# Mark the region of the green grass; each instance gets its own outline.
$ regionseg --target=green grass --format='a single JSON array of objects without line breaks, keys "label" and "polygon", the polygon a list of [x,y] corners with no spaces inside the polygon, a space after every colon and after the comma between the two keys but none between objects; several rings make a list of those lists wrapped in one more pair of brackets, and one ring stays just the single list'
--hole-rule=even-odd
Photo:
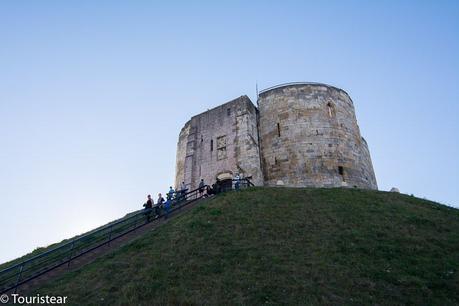
[{"label": "green grass", "polygon": [[78,235],[72,238],[62,240],[61,242],[55,243],[52,244],[45,247],[38,247],[36,248],[31,252],[27,254],[7,262],[0,264],[0,270],[2,270],[14,265],[31,258],[35,256],[37,256],[45,252],[63,245],[67,243],[73,239],[89,234],[98,230],[101,228],[110,224],[126,218],[130,216],[132,214],[128,214],[123,217],[119,219],[112,221],[109,223],[105,225],[101,226],[97,228],[84,233]]},{"label": "green grass", "polygon": [[[35,249],[33,252],[9,262],[0,265],[0,271],[14,266],[14,268],[0,275],[0,291],[15,285],[17,281],[19,272],[21,275],[21,279],[26,279],[35,275],[53,266],[64,263],[70,256],[74,256],[86,250],[101,244],[107,241],[109,236],[114,237],[131,229],[135,222],[140,223],[145,222],[146,217],[142,214],[138,215],[138,218],[128,219],[132,213],[124,217],[97,228],[82,235],[74,237],[80,239],[72,243],[67,243],[74,239],[67,239],[49,246]],[[54,251],[47,255],[36,258],[28,262],[23,266],[19,265],[15,267],[15,265],[23,262],[26,260],[41,254],[51,249]],[[111,227],[106,226],[119,221],[123,221]]]},{"label": "green grass", "polygon": [[41,294],[66,295],[70,305],[121,304],[125,305],[204,304],[212,305],[231,304],[300,304],[355,305],[370,304],[407,304],[438,305],[459,304],[459,210],[401,194],[350,189],[324,189],[254,188],[249,190],[224,194],[204,203],[122,247],[75,272],[71,272],[39,288],[36,292]]}]

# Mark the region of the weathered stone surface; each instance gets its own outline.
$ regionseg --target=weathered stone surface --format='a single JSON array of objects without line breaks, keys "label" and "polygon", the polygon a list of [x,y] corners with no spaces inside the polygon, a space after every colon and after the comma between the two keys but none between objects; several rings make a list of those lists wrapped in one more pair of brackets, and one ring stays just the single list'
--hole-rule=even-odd
[{"label": "weathered stone surface", "polygon": [[191,118],[181,130],[178,143],[176,169],[176,188],[183,180],[191,190],[197,187],[201,178],[207,183],[213,183],[217,177],[226,178],[238,173],[244,176],[253,176],[252,180],[256,185],[306,187],[352,187],[378,189],[367,144],[360,134],[356,119],[352,99],[342,90],[328,85],[311,83],[303,83],[280,86],[261,92],[259,96],[259,111],[246,95]]},{"label": "weathered stone surface", "polygon": [[259,99],[259,129],[261,148],[262,166],[265,185],[275,186],[280,179],[286,186],[301,187],[307,186],[316,187],[338,187],[342,186],[377,189],[376,181],[366,141],[361,137],[354,110],[352,101],[345,91],[322,84],[309,84],[305,83],[278,87],[261,93]]},{"label": "weathered stone surface", "polygon": [[242,176],[252,176],[252,181],[259,186],[263,184],[262,174],[260,164],[260,159],[257,130],[257,110],[246,95],[191,118],[181,130],[179,138],[177,151],[175,187],[179,187],[183,180],[189,189],[193,189],[198,187],[201,177],[208,184],[215,182],[216,178],[232,178],[237,172]]}]

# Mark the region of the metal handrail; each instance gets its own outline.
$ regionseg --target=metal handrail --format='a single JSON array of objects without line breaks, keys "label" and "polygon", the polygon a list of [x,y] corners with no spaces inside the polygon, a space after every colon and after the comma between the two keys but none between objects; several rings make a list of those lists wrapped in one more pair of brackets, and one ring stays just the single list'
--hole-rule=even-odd
[{"label": "metal handrail", "polygon": [[134,212],[134,215],[131,215],[113,223],[109,223],[99,228],[84,234],[82,236],[78,236],[73,238],[69,241],[63,244],[30,258],[16,264],[1,271],[0,270],[0,275],[8,271],[30,262],[38,259],[44,256],[57,251],[64,248],[69,245],[75,242],[80,241],[87,237],[103,231],[106,228],[115,225],[119,224],[125,221],[133,218],[137,216],[138,214],[143,213],[144,209]]},{"label": "metal handrail", "polygon": [[[78,236],[67,242],[52,249],[42,253],[16,264],[15,265],[0,271],[0,275],[9,270],[16,268],[21,265],[25,264],[32,261],[63,248],[73,243],[81,240],[87,237],[101,232],[107,228],[117,225],[126,221],[134,218],[141,214],[145,214],[145,209],[141,209],[134,212],[130,215],[128,217],[124,217],[116,221],[111,222],[96,229],[82,235],[83,236]],[[185,196],[200,190],[200,187],[184,194]]]},{"label": "metal handrail", "polygon": [[[20,262],[12,266],[0,271],[0,276],[3,276],[9,272],[13,271],[15,269],[19,269],[19,272],[13,274],[2,280],[2,282],[18,276],[18,282],[20,281],[21,275],[30,270],[30,268],[24,269],[24,267],[28,264],[49,256],[53,256],[56,252],[63,251],[57,256],[62,257],[68,255],[66,249],[70,246],[80,242],[84,242],[89,238],[97,238],[103,237],[104,231],[108,229],[112,229],[117,226],[123,223],[129,228],[132,224],[131,220],[137,221],[138,217],[146,214],[147,213],[151,213],[152,209],[147,210],[143,209],[133,213],[129,216],[103,226],[88,233],[73,239],[52,249]],[[196,189],[181,195],[181,198],[186,201],[190,196],[198,192],[199,188]],[[42,265],[49,260],[45,258],[44,262],[40,262],[36,264],[47,271],[55,268],[46,269],[50,266]],[[90,249],[91,250],[107,243],[106,241]],[[69,257],[69,261],[81,255],[81,254]],[[196,196],[192,200],[196,200],[201,197]],[[135,226],[135,229],[144,225]],[[11,285],[6,291],[12,289]],[[174,200],[173,204],[178,204]],[[86,246],[91,246],[91,241],[90,243]],[[183,203],[179,207],[184,206]],[[17,287],[17,283],[16,285],[12,287]],[[175,207],[171,212],[176,209]],[[127,233],[126,231],[122,235]],[[121,235],[117,235],[118,238]],[[111,242],[113,239],[109,239]]]},{"label": "metal handrail", "polygon": [[[152,212],[155,211],[155,208],[137,210],[128,216],[107,224],[80,236],[74,238],[69,241],[49,250],[15,264],[0,271],[0,292],[5,293],[15,288],[15,292],[19,286],[67,263],[69,266],[71,261],[106,244],[143,226],[149,222],[145,222],[138,224],[139,217],[148,221]],[[206,185],[184,193],[181,191],[175,192],[175,198],[171,200],[172,208],[158,215],[159,219],[191,203],[204,197],[206,195],[201,190],[207,190],[210,186]],[[247,177],[232,181],[247,182],[247,187],[255,185]],[[94,240],[84,245],[90,238],[94,238],[98,243],[93,245]],[[8,276],[7,274],[16,269],[20,270]],[[31,271],[31,275],[23,276]],[[122,223],[126,223],[117,228],[116,227]],[[80,241],[84,244],[77,245]],[[35,262],[43,258],[43,261]],[[32,263],[31,267],[26,267]],[[2,275],[7,277],[2,279]],[[15,282],[11,281],[16,278]]]}]

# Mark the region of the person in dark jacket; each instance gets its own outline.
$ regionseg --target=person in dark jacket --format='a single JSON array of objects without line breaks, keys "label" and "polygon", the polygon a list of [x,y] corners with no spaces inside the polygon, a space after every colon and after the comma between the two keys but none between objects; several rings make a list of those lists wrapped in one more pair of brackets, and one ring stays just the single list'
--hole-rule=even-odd
[{"label": "person in dark jacket", "polygon": [[206,193],[209,197],[210,196],[214,195],[214,191],[213,188],[215,185],[215,183],[212,187],[208,186],[207,186],[206,190],[207,188]]},{"label": "person in dark jacket", "polygon": [[221,183],[219,179],[217,178],[215,183],[213,184],[213,188],[214,194],[217,194],[221,192]]},{"label": "person in dark jacket", "polygon": [[180,189],[182,190],[179,190],[183,193],[184,193],[188,190],[187,189],[185,182],[182,182],[181,185]]},{"label": "person in dark jacket", "polygon": [[142,206],[144,206],[146,211],[145,214],[147,217],[147,222],[149,222],[151,218],[151,212],[153,205],[153,200],[151,199],[151,195],[147,195],[147,202]]},{"label": "person in dark jacket", "polygon": [[178,201],[180,202],[185,200],[186,199],[186,195],[185,195],[188,189],[187,188],[185,182],[182,182],[180,188],[180,189],[181,190],[177,191],[178,197]]}]

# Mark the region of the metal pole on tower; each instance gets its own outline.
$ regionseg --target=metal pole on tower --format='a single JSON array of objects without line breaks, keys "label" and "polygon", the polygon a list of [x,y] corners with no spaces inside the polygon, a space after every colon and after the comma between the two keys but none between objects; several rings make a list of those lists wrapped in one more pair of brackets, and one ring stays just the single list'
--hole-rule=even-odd
[{"label": "metal pole on tower", "polygon": [[256,96],[257,104],[257,108],[259,108],[259,103],[258,102],[259,98],[258,89],[258,85],[256,81]]}]

